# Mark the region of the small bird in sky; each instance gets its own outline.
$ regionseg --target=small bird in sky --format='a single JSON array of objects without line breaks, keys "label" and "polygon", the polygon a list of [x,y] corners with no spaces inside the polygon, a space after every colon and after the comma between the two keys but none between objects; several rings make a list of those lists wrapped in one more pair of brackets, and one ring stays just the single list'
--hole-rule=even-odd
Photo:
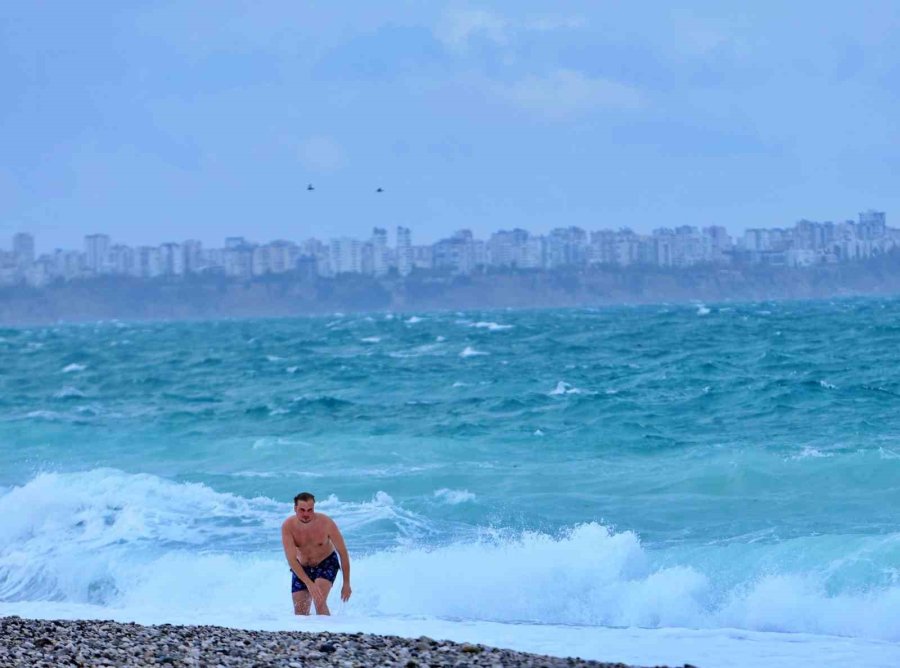
[{"label": "small bird in sky", "polygon": [[383,188],[379,187],[376,189],[376,193],[380,193],[384,192]]},{"label": "small bird in sky", "polygon": [[315,189],[311,183],[307,185],[307,191],[311,191],[315,190]]}]

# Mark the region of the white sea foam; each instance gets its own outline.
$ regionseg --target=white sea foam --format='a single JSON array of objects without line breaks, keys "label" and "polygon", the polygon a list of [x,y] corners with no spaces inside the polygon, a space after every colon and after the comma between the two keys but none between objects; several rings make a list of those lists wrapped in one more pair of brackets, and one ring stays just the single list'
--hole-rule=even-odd
[{"label": "white sea foam", "polygon": [[275,355],[266,355],[266,357],[267,361],[272,362],[282,361],[285,358]]},{"label": "white sea foam", "polygon": [[406,320],[405,321],[406,324],[415,324],[423,321],[425,319],[418,316],[412,316]]},{"label": "white sea foam", "polygon": [[33,411],[29,411],[24,416],[29,419],[34,419],[50,421],[58,421],[66,419],[65,415],[56,411],[44,410],[37,410]]},{"label": "white sea foam", "polygon": [[75,363],[71,363],[62,369],[62,373],[71,373],[83,371],[87,368],[87,365]]},{"label": "white sea foam", "polygon": [[307,448],[311,448],[315,447],[312,443],[295,438],[277,437],[262,437],[254,440],[252,446],[252,450],[258,450],[270,448],[289,448],[301,446]]},{"label": "white sea foam", "polygon": [[361,342],[366,343],[378,343],[381,341],[381,337],[375,336],[369,336],[371,337],[366,337],[361,339]]},{"label": "white sea foam", "polygon": [[292,366],[286,368],[286,372],[290,374],[294,374],[298,372],[300,367],[298,366]]},{"label": "white sea foam", "polygon": [[793,461],[813,458],[813,459],[833,457],[833,453],[824,453],[818,449],[810,446],[805,446],[801,452],[790,457],[788,459]]},{"label": "white sea foam", "polygon": [[449,505],[455,505],[466,502],[475,500],[476,495],[466,490],[456,490],[445,488],[434,491],[434,497]]},{"label": "white sea foam", "polygon": [[476,356],[481,356],[490,355],[487,352],[479,351],[475,349],[470,346],[466,346],[459,354],[460,357],[465,358]]},{"label": "white sea foam", "polygon": [[413,358],[431,355],[443,355],[444,353],[436,343],[432,343],[415,347],[411,350],[401,351],[393,351],[387,354],[390,357],[399,359],[408,358]]},{"label": "white sea foam", "polygon": [[81,398],[86,396],[85,393],[77,388],[70,386],[65,386],[61,389],[54,393],[53,397],[58,399]]},{"label": "white sea foam", "polygon": [[824,380],[820,380],[819,382],[820,386],[826,389],[838,389],[835,385]]},{"label": "white sea foam", "polygon": [[709,308],[702,304],[698,304],[697,307],[697,315],[702,316],[708,315],[712,312]]},{"label": "white sea foam", "polygon": [[493,322],[484,321],[481,321],[468,324],[469,327],[484,329],[491,331],[500,331],[512,329],[513,325],[500,324]]},{"label": "white sea foam", "polygon": [[556,396],[574,394],[595,394],[594,392],[581,389],[573,386],[563,381],[558,381],[556,387],[547,394],[552,396]]}]

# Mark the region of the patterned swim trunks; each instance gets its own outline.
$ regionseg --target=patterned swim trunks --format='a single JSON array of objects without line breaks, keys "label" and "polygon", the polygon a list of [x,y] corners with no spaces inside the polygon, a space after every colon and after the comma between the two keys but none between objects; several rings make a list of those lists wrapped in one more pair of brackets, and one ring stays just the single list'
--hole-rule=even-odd
[{"label": "patterned swim trunks", "polygon": [[[333,583],[340,568],[338,556],[336,552],[332,552],[331,555],[324,559],[314,566],[303,566],[303,570],[310,579],[314,581],[320,578],[324,578]],[[306,586],[291,570],[292,578],[292,585],[291,589],[292,593],[308,590]]]}]

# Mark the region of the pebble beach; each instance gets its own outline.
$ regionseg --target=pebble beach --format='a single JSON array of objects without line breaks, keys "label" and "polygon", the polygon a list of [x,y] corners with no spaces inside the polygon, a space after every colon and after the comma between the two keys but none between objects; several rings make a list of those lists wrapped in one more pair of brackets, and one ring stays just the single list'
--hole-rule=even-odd
[{"label": "pebble beach", "polygon": [[106,621],[88,621],[36,620],[13,616],[0,618],[0,666],[195,666],[238,668],[339,666],[343,667],[370,666],[436,667],[451,666],[487,666],[633,668],[620,663],[605,663],[574,658],[559,658],[471,644],[435,640],[427,637],[409,638],[363,634],[252,631],[213,626],[144,625]]}]

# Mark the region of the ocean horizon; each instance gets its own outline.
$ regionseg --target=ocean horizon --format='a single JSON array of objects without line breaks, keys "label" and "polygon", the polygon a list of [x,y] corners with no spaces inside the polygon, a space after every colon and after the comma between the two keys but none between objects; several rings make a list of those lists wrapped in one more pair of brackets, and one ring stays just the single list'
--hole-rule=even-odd
[{"label": "ocean horizon", "polygon": [[[900,665],[900,410],[900,298],[858,298],[841,300],[653,305],[593,308],[349,314],[253,320],[88,323],[0,330],[0,614],[47,618],[104,618],[145,623],[214,624],[252,629],[361,631],[442,638],[607,661],[731,666]],[[300,490],[316,494],[316,508],[338,522],[350,551],[354,595],[346,605],[331,593],[332,618],[295,618],[279,530]]]}]

